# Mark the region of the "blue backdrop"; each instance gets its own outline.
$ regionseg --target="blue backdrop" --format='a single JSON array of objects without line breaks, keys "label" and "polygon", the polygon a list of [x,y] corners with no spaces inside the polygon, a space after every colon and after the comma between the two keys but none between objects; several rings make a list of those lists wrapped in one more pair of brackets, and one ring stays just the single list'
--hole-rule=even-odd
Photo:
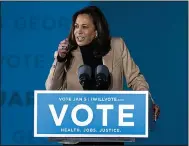
[{"label": "blue backdrop", "polygon": [[2,2],[1,9],[1,17],[2,21],[1,32],[1,48],[2,84],[1,104],[2,116],[1,120],[2,124],[1,131],[2,144],[56,144],[50,143],[45,138],[33,138],[33,90],[45,89],[44,84],[53,60],[53,53],[57,48],[60,41],[67,37],[70,27],[71,21],[71,17],[75,11],[88,5],[95,5],[100,7],[107,18],[113,36],[123,37],[129,49],[132,56],[144,75],[150,85],[151,92],[156,101],[161,106],[161,117],[156,126],[156,130],[150,133],[149,139],[138,139],[134,144],[187,144],[187,134],[188,124],[187,98],[188,80],[187,75],[188,43],[187,45],[188,35],[188,18],[187,14],[188,10],[187,2]]}]

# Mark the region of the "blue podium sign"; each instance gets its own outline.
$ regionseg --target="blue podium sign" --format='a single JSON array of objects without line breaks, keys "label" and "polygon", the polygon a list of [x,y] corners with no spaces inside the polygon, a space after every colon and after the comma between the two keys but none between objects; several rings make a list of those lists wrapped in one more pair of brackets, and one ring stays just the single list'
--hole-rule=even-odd
[{"label": "blue podium sign", "polygon": [[35,91],[34,100],[34,137],[148,137],[148,91],[48,91]]}]

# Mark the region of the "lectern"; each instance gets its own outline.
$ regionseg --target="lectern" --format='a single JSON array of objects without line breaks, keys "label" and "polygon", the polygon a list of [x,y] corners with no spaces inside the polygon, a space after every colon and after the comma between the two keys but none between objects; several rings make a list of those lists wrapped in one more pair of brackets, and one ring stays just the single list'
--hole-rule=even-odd
[{"label": "lectern", "polygon": [[149,129],[149,123],[152,115],[151,110],[151,103],[148,96],[148,91],[63,91],[57,90],[59,91],[35,90],[34,93],[34,137],[48,137],[50,141],[65,142],[96,142],[94,141],[103,142],[124,142],[128,141],[133,142],[137,138],[148,138]]}]

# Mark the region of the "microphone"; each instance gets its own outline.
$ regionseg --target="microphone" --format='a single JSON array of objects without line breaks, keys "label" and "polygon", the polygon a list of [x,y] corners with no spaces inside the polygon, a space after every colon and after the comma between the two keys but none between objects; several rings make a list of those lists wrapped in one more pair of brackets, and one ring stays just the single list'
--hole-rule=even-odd
[{"label": "microphone", "polygon": [[98,65],[95,72],[96,85],[96,89],[99,90],[108,90],[108,89],[110,85],[110,74],[108,68],[104,65]]},{"label": "microphone", "polygon": [[86,65],[81,65],[78,69],[78,74],[79,82],[83,88],[85,90],[89,90],[91,87],[91,82],[92,70],[90,66]]}]

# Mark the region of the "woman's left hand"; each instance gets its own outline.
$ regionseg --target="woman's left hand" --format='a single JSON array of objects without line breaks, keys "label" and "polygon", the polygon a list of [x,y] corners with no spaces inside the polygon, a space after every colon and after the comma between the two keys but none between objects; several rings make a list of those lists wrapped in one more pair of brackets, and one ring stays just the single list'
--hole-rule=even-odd
[{"label": "woman's left hand", "polygon": [[158,105],[154,104],[153,105],[153,117],[155,122],[159,117],[160,115],[160,107]]}]

